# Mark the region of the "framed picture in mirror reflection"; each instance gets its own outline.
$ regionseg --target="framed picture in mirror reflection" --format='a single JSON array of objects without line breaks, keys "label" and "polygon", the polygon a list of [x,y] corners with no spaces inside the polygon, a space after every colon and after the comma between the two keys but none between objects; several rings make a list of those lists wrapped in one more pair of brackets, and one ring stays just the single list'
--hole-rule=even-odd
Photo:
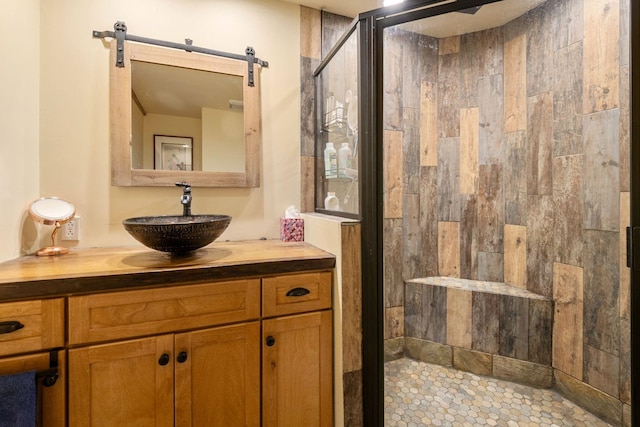
[{"label": "framed picture in mirror reflection", "polygon": [[192,151],[193,145],[193,137],[160,135],[154,135],[154,169],[159,170],[174,170],[193,171],[193,155]]}]

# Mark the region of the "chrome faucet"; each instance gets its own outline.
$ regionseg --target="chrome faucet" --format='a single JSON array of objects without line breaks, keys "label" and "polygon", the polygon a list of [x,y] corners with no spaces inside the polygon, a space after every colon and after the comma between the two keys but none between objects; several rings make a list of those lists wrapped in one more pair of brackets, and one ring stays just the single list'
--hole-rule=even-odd
[{"label": "chrome faucet", "polygon": [[175,185],[183,188],[183,194],[181,197],[180,202],[183,206],[183,216],[191,216],[191,200],[192,202],[191,188],[190,184],[186,182],[177,182]]}]

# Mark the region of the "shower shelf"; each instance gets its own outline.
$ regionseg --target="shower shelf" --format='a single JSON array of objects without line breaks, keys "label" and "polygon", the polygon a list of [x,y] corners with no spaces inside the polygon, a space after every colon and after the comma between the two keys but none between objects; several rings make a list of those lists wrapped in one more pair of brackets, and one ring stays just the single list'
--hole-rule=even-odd
[{"label": "shower shelf", "polygon": [[343,107],[339,107],[325,113],[323,131],[333,133],[342,133],[346,134],[347,128],[347,122],[345,112]]}]

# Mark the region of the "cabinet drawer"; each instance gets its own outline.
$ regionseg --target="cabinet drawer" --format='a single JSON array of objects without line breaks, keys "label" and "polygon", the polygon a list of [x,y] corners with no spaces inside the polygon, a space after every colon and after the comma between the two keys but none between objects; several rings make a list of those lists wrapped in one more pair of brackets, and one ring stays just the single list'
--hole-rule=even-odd
[{"label": "cabinet drawer", "polygon": [[332,273],[327,271],[287,275],[263,278],[263,286],[262,293],[263,297],[262,308],[263,317],[269,317],[331,308],[332,280]]},{"label": "cabinet drawer", "polygon": [[249,279],[203,284],[178,286],[132,291],[126,291],[74,297],[69,297],[69,344],[76,344],[103,341],[191,329],[259,318],[260,302],[260,279]]},{"label": "cabinet drawer", "polygon": [[64,298],[58,299],[0,303],[0,319],[4,333],[0,333],[0,355],[3,356],[64,346]]}]

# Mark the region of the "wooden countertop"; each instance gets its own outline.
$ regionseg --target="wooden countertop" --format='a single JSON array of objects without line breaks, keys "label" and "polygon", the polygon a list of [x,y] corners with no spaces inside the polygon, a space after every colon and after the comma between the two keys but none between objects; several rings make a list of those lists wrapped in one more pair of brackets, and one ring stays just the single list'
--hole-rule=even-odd
[{"label": "wooden countertop", "polygon": [[73,250],[67,255],[47,257],[26,256],[0,264],[0,301],[5,301],[99,292],[110,290],[119,290],[150,286],[159,286],[285,273],[298,271],[327,269],[335,266],[335,256],[303,242],[284,243],[278,240],[259,240],[235,242],[216,242],[185,256],[175,256],[149,249],[143,246],[83,249]]}]

